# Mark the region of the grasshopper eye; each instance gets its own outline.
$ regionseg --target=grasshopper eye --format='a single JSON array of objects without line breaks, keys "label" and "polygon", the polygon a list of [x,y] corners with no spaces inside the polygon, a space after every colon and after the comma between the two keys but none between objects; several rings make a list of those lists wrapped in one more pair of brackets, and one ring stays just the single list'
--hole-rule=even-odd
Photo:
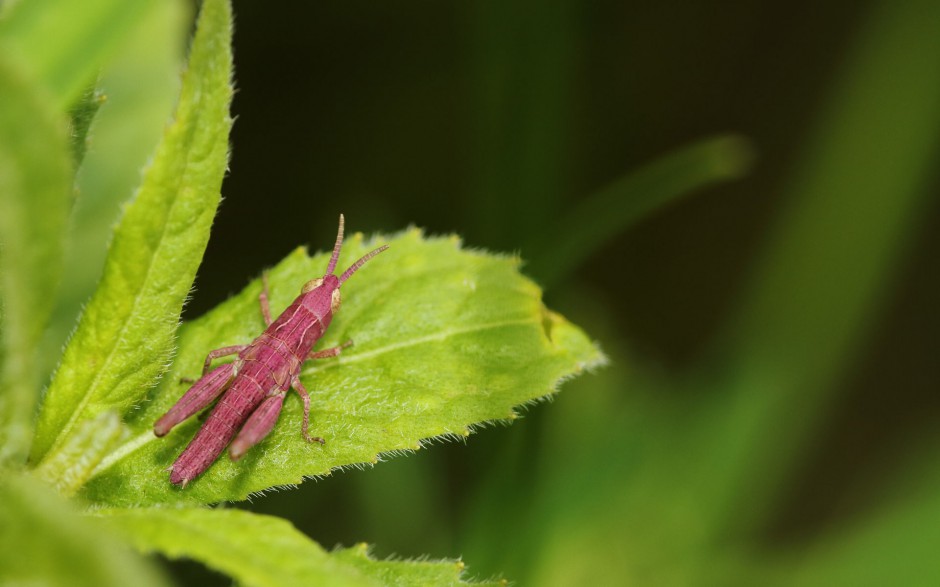
[{"label": "grasshopper eye", "polygon": [[301,293],[305,294],[319,287],[323,284],[323,278],[317,278],[306,283],[302,288]]},{"label": "grasshopper eye", "polygon": [[339,289],[335,289],[331,296],[331,310],[334,314],[338,312],[341,304],[341,295]]}]

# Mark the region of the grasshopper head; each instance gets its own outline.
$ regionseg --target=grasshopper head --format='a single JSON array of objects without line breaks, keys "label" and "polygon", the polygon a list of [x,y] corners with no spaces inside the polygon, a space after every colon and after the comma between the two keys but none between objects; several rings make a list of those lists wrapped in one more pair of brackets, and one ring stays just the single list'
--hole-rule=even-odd
[{"label": "grasshopper head", "polygon": [[323,287],[323,292],[315,297],[319,299],[323,299],[328,295],[330,298],[330,306],[333,313],[337,312],[341,303],[340,284],[338,276],[327,274],[320,278],[309,281],[305,283],[301,291],[301,295],[306,295]]},{"label": "grasshopper head", "polygon": [[364,264],[373,257],[387,249],[388,245],[381,246],[368,253],[355,262],[338,277],[334,273],[342,246],[344,231],[344,216],[340,214],[338,234],[326,273],[323,277],[312,280],[304,284],[301,293],[307,294],[321,287],[327,288],[324,293],[329,292],[331,309],[335,313],[339,309],[341,302],[340,286]]}]

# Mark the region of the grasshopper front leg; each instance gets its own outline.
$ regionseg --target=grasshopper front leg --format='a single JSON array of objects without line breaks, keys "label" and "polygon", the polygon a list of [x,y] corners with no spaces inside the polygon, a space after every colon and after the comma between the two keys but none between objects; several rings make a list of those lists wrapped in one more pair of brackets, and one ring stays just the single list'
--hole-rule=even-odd
[{"label": "grasshopper front leg", "polygon": [[316,359],[329,358],[339,356],[342,350],[353,345],[353,340],[348,340],[339,346],[338,346],[318,351],[311,351],[306,358],[307,360]]}]

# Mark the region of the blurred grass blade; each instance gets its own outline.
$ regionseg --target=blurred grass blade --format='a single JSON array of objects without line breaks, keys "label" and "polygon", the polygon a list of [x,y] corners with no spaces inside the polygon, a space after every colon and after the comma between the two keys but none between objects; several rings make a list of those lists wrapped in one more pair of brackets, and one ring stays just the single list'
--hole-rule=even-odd
[{"label": "blurred grass blade", "polygon": [[49,327],[42,341],[40,373],[45,381],[59,359],[69,333],[73,331],[82,305],[87,303],[101,275],[114,225],[120,216],[121,204],[129,199],[141,181],[141,171],[152,157],[170,118],[179,95],[179,76],[183,62],[184,39],[190,32],[192,14],[177,0],[165,0],[152,4],[117,57],[103,69],[96,89],[98,98],[103,101],[90,130],[90,145],[76,176],[77,197],[72,212],[62,285]]},{"label": "blurred grass blade", "polygon": [[547,288],[565,278],[582,262],[614,237],[669,203],[686,195],[696,189],[715,182],[739,178],[747,172],[752,156],[748,142],[732,134],[705,140],[672,153],[620,179],[581,202],[571,213],[565,214],[551,226],[542,227],[539,238],[530,242],[522,251],[533,260],[526,269]]},{"label": "blurred grass blade", "polygon": [[[722,430],[722,452],[712,457],[721,461],[734,487],[724,487],[722,516],[749,524],[755,512],[767,513],[782,487],[782,480],[794,473],[795,460],[815,433],[837,387],[835,380],[863,337],[900,252],[918,226],[918,213],[927,195],[925,184],[934,173],[940,126],[940,68],[935,57],[940,54],[940,3],[930,0],[878,3],[869,14],[815,136],[796,175],[788,208],[759,267],[739,318],[727,339],[732,372],[733,407],[724,406],[715,428]],[[742,511],[741,495],[751,496],[753,510]],[[711,478],[724,478],[710,469]]]},{"label": "blurred grass blade", "polygon": [[466,4],[470,58],[472,116],[474,130],[472,192],[469,202],[473,225],[467,237],[495,248],[516,249],[520,243],[541,232],[547,220],[556,217],[569,179],[571,162],[567,147],[571,112],[571,94],[577,84],[574,75],[579,43],[578,4],[570,0],[558,0],[546,3],[535,0],[508,2],[501,0],[477,0]]},{"label": "blurred grass blade", "polygon": [[63,247],[72,190],[72,178],[65,120],[55,113],[43,94],[20,76],[0,54],[0,208],[0,355],[0,462],[11,460],[26,462],[34,409],[38,397],[37,346],[50,314],[62,269]]},{"label": "blurred grass blade", "polygon": [[[909,480],[904,496],[862,519],[851,522],[837,532],[833,532],[794,552],[778,553],[774,561],[779,565],[778,573],[784,580],[781,584],[811,587],[837,585],[934,585],[940,575],[940,557],[936,557],[936,546],[940,540],[940,485],[937,478],[936,456],[926,466],[919,469],[920,480]],[[910,491],[911,485],[918,485],[915,495]]]},{"label": "blurred grass blade", "polygon": [[0,585],[33,585],[91,587],[153,587],[167,585],[158,572],[148,563],[90,520],[77,516],[46,486],[32,479],[6,473],[0,481]]},{"label": "blurred grass blade", "polygon": [[0,24],[0,51],[30,71],[46,89],[59,109],[64,112],[95,79],[98,70],[127,37],[153,0],[85,0],[78,2],[71,0],[21,0],[4,13],[4,19]]},{"label": "blurred grass blade", "polygon": [[461,562],[450,561],[376,561],[370,557],[364,545],[329,554],[285,520],[233,509],[151,509],[101,510],[94,513],[125,534],[138,549],[144,552],[159,552],[172,559],[184,557],[197,560],[218,571],[228,574],[240,584],[256,587],[277,587],[291,585],[309,585],[346,587],[396,585],[450,586],[468,584],[461,580],[464,568]]},{"label": "blurred grass blade", "polygon": [[68,446],[68,438],[80,430],[80,424],[108,410],[124,411],[142,398],[168,365],[180,311],[202,257],[219,198],[221,183],[227,162],[228,138],[231,122],[228,110],[231,94],[231,12],[226,0],[208,0],[203,4],[174,122],[168,129],[141,186],[115,231],[102,281],[86,309],[45,398],[31,455],[36,464]]}]

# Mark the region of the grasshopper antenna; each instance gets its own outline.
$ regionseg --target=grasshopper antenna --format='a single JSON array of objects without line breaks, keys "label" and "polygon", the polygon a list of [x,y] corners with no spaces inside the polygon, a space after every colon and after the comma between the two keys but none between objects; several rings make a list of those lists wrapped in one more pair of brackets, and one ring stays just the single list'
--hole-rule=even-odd
[{"label": "grasshopper antenna", "polygon": [[339,283],[341,284],[351,276],[364,264],[371,258],[388,249],[389,245],[385,244],[375,249],[363,256],[347,269],[339,278]]},{"label": "grasshopper antenna", "polygon": [[344,229],[344,218],[343,214],[340,214],[339,219],[339,225],[337,237],[329,264],[325,274],[327,275],[333,274],[336,266],[343,241]]}]

